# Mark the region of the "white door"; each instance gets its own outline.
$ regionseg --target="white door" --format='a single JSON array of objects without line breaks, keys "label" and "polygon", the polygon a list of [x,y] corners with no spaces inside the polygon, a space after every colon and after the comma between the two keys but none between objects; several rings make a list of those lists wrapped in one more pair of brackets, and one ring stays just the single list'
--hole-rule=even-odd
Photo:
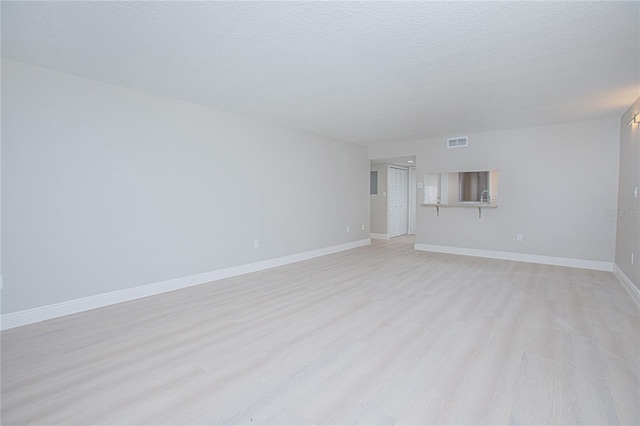
[{"label": "white door", "polygon": [[416,210],[417,210],[416,197],[416,188],[417,184],[416,179],[416,168],[412,166],[409,170],[408,197],[408,234],[413,235],[415,234]]},{"label": "white door", "polygon": [[398,168],[390,166],[388,173],[388,197],[387,201],[388,211],[388,219],[387,224],[389,237],[391,238],[407,234],[408,216],[407,203],[408,205],[408,173],[406,169]]}]

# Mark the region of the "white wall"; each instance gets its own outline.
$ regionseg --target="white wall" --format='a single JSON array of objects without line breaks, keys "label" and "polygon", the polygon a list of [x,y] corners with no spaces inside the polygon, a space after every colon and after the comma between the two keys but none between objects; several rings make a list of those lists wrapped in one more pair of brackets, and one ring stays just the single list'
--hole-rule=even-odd
[{"label": "white wall", "polygon": [[[428,172],[499,169],[499,207],[495,209],[483,209],[481,220],[476,209],[449,208],[440,210],[440,217],[436,216],[435,208],[418,207],[416,244],[423,244],[517,253],[613,263],[615,248],[616,218],[606,214],[608,210],[617,208],[617,192],[619,140],[619,119],[609,119],[596,121],[476,134],[469,134],[469,148],[446,149],[446,137],[369,147],[369,158],[373,159],[416,154],[418,182]],[[524,234],[524,242],[516,242],[516,233]],[[418,202],[422,202],[423,195],[419,193]]]},{"label": "white wall", "polygon": [[[640,99],[639,97],[620,119],[620,168],[618,202],[616,213],[617,217],[617,231],[615,263],[640,291],[640,198],[635,198],[633,192],[634,187],[640,186],[640,124],[627,125],[633,114],[640,111]],[[631,265],[631,253],[634,253],[634,263]]]},{"label": "white wall", "polygon": [[[2,268],[5,288],[2,295],[2,314],[151,283],[302,252],[368,238],[368,231],[361,231],[361,223],[369,230],[369,163],[365,147],[174,100],[3,60],[2,65]],[[253,239],[260,239],[260,249],[253,249]]]}]

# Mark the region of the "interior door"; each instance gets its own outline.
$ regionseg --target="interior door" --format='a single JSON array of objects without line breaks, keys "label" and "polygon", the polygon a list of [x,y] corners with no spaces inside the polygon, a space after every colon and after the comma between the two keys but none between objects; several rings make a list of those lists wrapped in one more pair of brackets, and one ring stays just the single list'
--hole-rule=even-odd
[{"label": "interior door", "polygon": [[398,168],[390,165],[388,173],[388,198],[387,202],[388,210],[388,221],[387,225],[389,237],[391,238],[407,234],[408,220],[408,173],[407,169]]}]

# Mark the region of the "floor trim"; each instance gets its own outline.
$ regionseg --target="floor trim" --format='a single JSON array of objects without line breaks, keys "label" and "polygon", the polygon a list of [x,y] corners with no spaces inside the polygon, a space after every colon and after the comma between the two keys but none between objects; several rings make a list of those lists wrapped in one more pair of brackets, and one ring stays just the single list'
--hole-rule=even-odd
[{"label": "floor trim", "polygon": [[435,252],[489,258],[552,265],[605,271],[612,272],[614,263],[610,262],[595,261],[578,259],[546,256],[525,254],[521,253],[506,252],[444,246],[415,243],[415,250]]},{"label": "floor trim", "polygon": [[615,264],[613,266],[613,271],[616,276],[622,285],[636,303],[640,307],[640,291],[632,282],[620,268]]},{"label": "floor trim", "polygon": [[375,239],[381,239],[388,240],[390,239],[388,234],[382,234],[374,233],[370,233],[370,238]]},{"label": "floor trim", "polygon": [[363,246],[371,244],[371,240],[369,238],[296,254],[238,266],[169,280],[117,291],[96,295],[3,315],[0,318],[0,329],[5,330],[21,326],[102,307],[202,284],[210,282],[285,265]]}]

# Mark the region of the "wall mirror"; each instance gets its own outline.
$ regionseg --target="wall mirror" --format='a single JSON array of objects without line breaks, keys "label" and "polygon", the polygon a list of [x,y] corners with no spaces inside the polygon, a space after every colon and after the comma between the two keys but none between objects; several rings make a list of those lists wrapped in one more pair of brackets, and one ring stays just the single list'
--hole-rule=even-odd
[{"label": "wall mirror", "polygon": [[498,199],[498,189],[499,175],[498,170],[472,170],[470,171],[447,172],[441,173],[426,173],[424,176],[424,204],[431,205],[462,206],[496,206]]}]

